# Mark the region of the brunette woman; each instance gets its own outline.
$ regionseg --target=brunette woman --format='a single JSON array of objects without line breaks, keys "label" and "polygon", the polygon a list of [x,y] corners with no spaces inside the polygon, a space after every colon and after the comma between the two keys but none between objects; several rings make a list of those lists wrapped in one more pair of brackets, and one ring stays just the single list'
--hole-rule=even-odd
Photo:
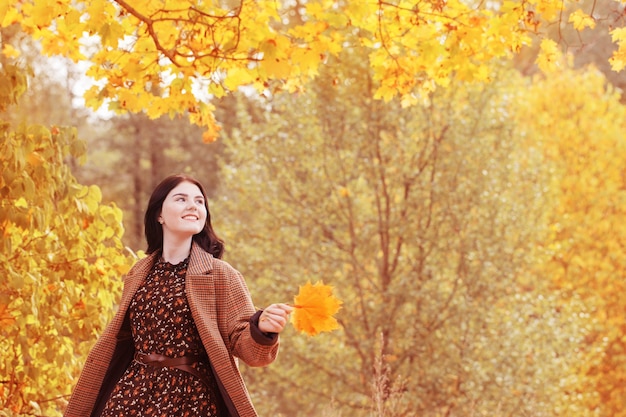
[{"label": "brunette woman", "polygon": [[279,334],[286,324],[293,307],[279,303],[256,312],[243,276],[223,259],[224,245],[213,230],[205,190],[198,181],[186,175],[175,175],[166,178],[157,186],[150,198],[144,221],[149,256],[137,262],[126,276],[118,311],[91,351],[65,412],[65,417],[159,416],[252,417],[257,416],[238,368],[238,358],[250,366],[266,366],[275,360],[279,345]]}]

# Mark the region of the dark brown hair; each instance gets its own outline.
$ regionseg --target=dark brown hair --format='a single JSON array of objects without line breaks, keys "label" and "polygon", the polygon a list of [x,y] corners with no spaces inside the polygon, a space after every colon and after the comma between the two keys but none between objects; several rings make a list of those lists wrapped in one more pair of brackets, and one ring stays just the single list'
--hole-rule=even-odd
[{"label": "dark brown hair", "polygon": [[161,213],[163,203],[170,191],[182,182],[188,182],[197,186],[200,190],[204,198],[204,202],[207,213],[206,220],[203,230],[193,236],[193,240],[205,250],[210,253],[216,258],[221,258],[224,251],[224,242],[217,236],[212,227],[207,197],[203,187],[196,179],[184,174],[177,174],[166,177],[158,184],[151,195],[144,218],[145,234],[148,246],[147,251],[148,254],[161,250],[163,245],[163,234],[162,225],[158,222],[158,218]]}]

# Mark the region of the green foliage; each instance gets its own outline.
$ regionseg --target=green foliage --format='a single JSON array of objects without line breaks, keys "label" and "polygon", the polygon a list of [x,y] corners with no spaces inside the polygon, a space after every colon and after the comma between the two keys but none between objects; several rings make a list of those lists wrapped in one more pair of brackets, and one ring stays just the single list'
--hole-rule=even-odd
[{"label": "green foliage", "polygon": [[127,271],[130,259],[121,244],[122,229],[122,213],[114,204],[103,204],[100,190],[96,185],[86,186],[76,182],[67,164],[69,160],[85,158],[85,143],[78,140],[75,128],[66,128],[23,125],[11,132],[7,124],[3,124],[0,134],[0,180],[2,240],[0,246],[0,320],[0,408],[10,415],[59,415],[81,367],[87,351],[112,315],[121,287],[120,275]]},{"label": "green foliage", "polygon": [[218,217],[228,215],[230,250],[226,256],[249,278],[260,305],[282,296],[288,301],[302,283],[321,279],[334,286],[344,305],[338,316],[344,331],[310,339],[286,332],[280,362],[266,371],[246,370],[262,415],[323,415],[330,412],[353,416],[456,416],[479,415],[587,416],[595,413],[583,407],[583,398],[568,391],[579,384],[573,371],[586,354],[577,347],[587,333],[588,307],[576,300],[561,300],[560,293],[550,293],[533,268],[545,259],[536,246],[548,235],[544,214],[553,202],[545,187],[548,170],[540,152],[530,152],[510,121],[508,110],[513,92],[524,83],[510,71],[493,70],[493,83],[483,86],[459,83],[420,100],[420,105],[408,108],[393,99],[387,104],[374,100],[375,86],[359,55],[345,52],[329,73],[323,73],[306,94],[275,96],[264,111],[251,100],[242,98],[238,114],[239,128],[233,129],[226,140],[229,160],[223,166],[224,197]]}]

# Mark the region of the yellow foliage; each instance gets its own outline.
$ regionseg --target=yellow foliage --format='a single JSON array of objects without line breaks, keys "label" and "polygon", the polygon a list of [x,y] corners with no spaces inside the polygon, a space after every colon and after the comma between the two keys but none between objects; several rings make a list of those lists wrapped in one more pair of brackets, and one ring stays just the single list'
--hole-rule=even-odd
[{"label": "yellow foliage", "polygon": [[[269,243],[287,257],[278,269],[281,276],[295,276],[305,264],[310,273],[340,282],[345,298],[340,321],[345,331],[325,338],[325,343],[312,349],[307,340],[299,341],[285,367],[268,375],[287,388],[298,376],[285,380],[283,368],[305,373],[315,386],[325,386],[328,370],[339,387],[335,399],[348,405],[340,411],[351,416],[372,414],[367,398],[359,402],[363,387],[380,382],[372,376],[377,352],[389,366],[389,387],[402,388],[403,400],[382,402],[381,407],[404,403],[406,408],[387,409],[390,415],[402,416],[446,414],[464,416],[471,409],[476,415],[593,416],[587,406],[596,394],[569,390],[578,381],[588,381],[577,369],[587,346],[579,342],[586,333],[582,305],[565,302],[542,285],[551,274],[527,271],[545,258],[534,249],[544,236],[542,217],[553,200],[544,200],[543,159],[537,156],[539,129],[525,136],[517,135],[516,113],[508,107],[511,103],[527,104],[526,90],[530,81],[513,72],[495,73],[491,86],[458,82],[430,94],[428,103],[415,93],[416,107],[403,110],[395,98],[387,105],[371,100],[370,74],[360,52],[346,51],[336,61],[342,64],[321,71],[321,78],[302,96],[282,94],[273,98],[273,109],[259,117],[254,113],[239,116],[249,126],[230,138],[228,181],[236,197],[226,205],[237,225],[231,233],[246,236],[245,253],[236,255],[255,272],[261,267],[259,288],[290,284],[288,279],[276,285],[276,270],[259,249]],[[299,405],[328,401],[327,390],[296,399]],[[441,383],[441,396],[435,401],[418,394]],[[534,111],[535,102],[527,108],[527,117],[539,118],[544,111]],[[283,226],[282,230],[268,237],[261,230]],[[533,397],[530,402],[514,398],[511,392],[521,392],[521,399]],[[532,96],[546,97],[546,93],[534,90]],[[473,365],[460,373],[464,361]],[[463,391],[459,381],[474,388]],[[562,398],[573,391],[577,398]],[[258,210],[270,203],[272,210]]]},{"label": "yellow foliage", "polygon": [[[151,117],[174,113],[183,114],[203,100],[206,94],[171,87],[176,80],[200,79],[210,84],[209,91],[218,96],[247,85],[262,91],[268,88],[298,91],[319,72],[318,68],[344,48],[360,47],[369,50],[370,64],[378,90],[375,97],[387,101],[394,97],[403,97],[406,105],[413,103],[410,93],[428,94],[435,88],[448,86],[451,79],[482,82],[490,79],[488,70],[491,60],[510,56],[531,42],[527,29],[536,30],[539,21],[553,22],[574,0],[534,0],[524,3],[517,0],[504,0],[496,7],[490,2],[469,2],[457,0],[420,2],[394,2],[310,0],[297,13],[305,13],[296,19],[291,13],[291,2],[270,0],[239,2],[205,2],[190,0],[181,8],[168,7],[165,1],[112,2],[105,0],[59,0],[52,2],[29,0],[6,0],[0,7],[0,20],[3,27],[18,21],[26,32],[41,40],[44,53],[65,55],[74,60],[88,59],[94,65],[89,74],[100,84],[99,94],[90,93],[86,103],[95,108],[112,101],[117,103],[112,108],[118,111],[149,111]],[[159,79],[159,90],[188,96],[184,100],[173,98],[153,107],[154,81]],[[570,15],[569,23],[579,30],[595,25],[592,17],[579,10]],[[539,63],[545,70],[555,65],[554,47],[545,43]],[[617,71],[623,68],[624,54],[620,47],[610,62]],[[191,120],[213,130],[211,117]],[[80,46],[89,44],[89,55],[84,57]],[[132,84],[132,93],[126,91]]]},{"label": "yellow foliage", "polygon": [[0,400],[3,410],[12,410],[9,415],[59,415],[76,377],[83,365],[86,353],[113,313],[113,301],[119,294],[122,285],[121,274],[127,271],[132,260],[125,255],[121,239],[123,231],[121,211],[114,206],[102,204],[102,193],[96,185],[83,186],[72,176],[66,163],[69,158],[83,158],[85,145],[77,139],[75,129],[62,127],[22,126],[16,131],[9,131],[6,123],[0,125],[0,188],[4,191],[0,206],[0,224],[3,230],[0,245],[0,325]]},{"label": "yellow foliage", "polygon": [[595,382],[593,389],[588,386],[578,388],[582,393],[598,392],[601,401],[591,395],[587,400],[590,409],[600,403],[601,415],[624,417],[626,413],[622,400],[626,395],[621,369],[626,368],[626,353],[624,341],[626,333],[623,319],[626,303],[623,294],[626,289],[622,274],[626,267],[626,229],[623,221],[626,216],[626,200],[623,156],[626,152],[626,143],[623,133],[626,129],[626,108],[620,102],[620,94],[609,87],[605,78],[593,69],[577,72],[566,67],[561,72],[539,79],[518,98],[516,116],[525,128],[525,136],[532,139],[534,146],[540,145],[550,171],[549,196],[553,203],[552,210],[546,211],[551,232],[549,241],[543,243],[550,260],[540,267],[539,276],[549,277],[555,289],[573,297],[579,297],[595,309],[594,313],[598,324],[592,331],[594,335],[584,344],[585,351],[594,352],[589,363],[581,364],[580,375]]}]

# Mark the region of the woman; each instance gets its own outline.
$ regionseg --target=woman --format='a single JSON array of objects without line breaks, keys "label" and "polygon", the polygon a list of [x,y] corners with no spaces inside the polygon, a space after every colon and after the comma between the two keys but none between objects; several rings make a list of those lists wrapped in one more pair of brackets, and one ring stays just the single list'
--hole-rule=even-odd
[{"label": "woman", "polygon": [[193,178],[183,175],[166,177],[156,188],[150,199],[144,221],[149,256],[137,262],[126,276],[118,311],[91,351],[64,415],[68,417],[155,416],[215,416],[252,417],[257,415],[238,369],[237,358],[252,366],[264,366],[272,363],[278,353],[279,341],[278,335],[283,329],[293,308],[285,304],[273,304],[261,311],[256,311],[242,275],[221,258],[225,246],[212,229],[206,194],[201,184]]}]

